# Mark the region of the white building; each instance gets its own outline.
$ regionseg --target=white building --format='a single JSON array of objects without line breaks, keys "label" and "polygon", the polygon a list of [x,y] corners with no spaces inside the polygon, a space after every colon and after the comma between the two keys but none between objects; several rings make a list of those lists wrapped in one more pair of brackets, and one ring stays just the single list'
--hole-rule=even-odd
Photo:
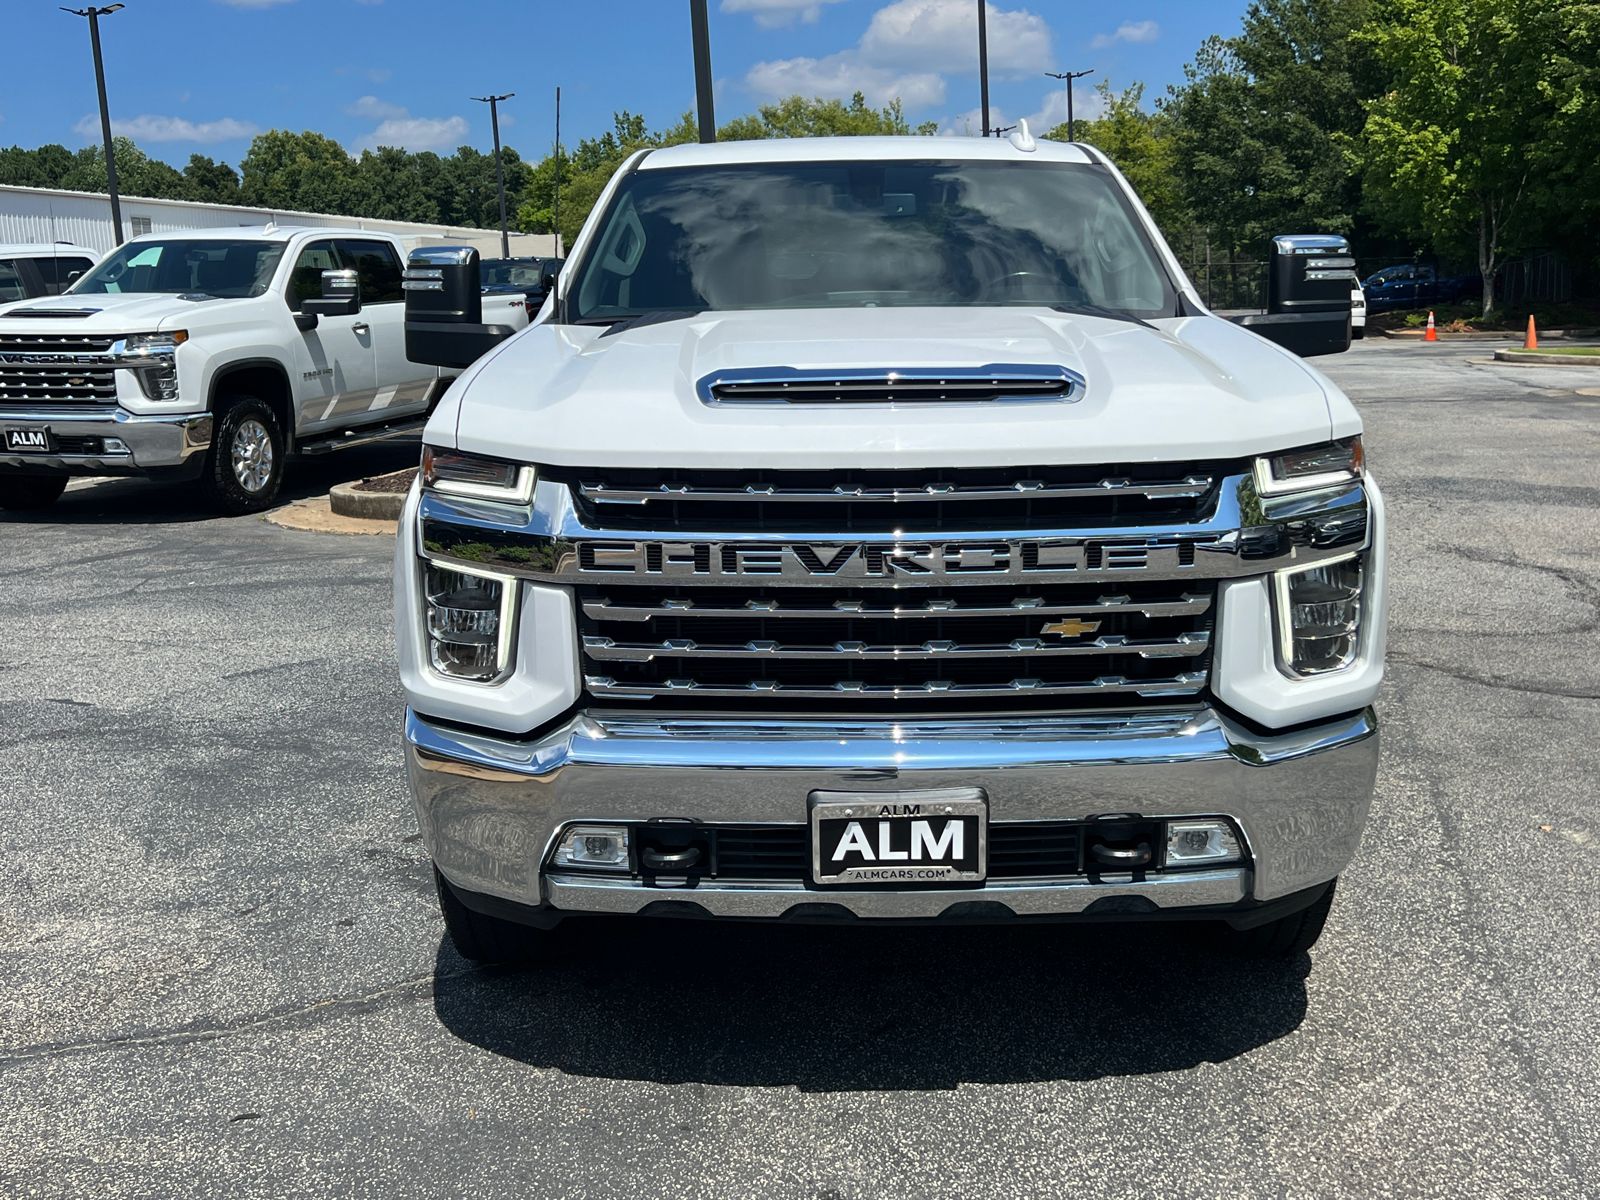
[{"label": "white building", "polygon": [[[386,232],[398,236],[408,245],[474,245],[485,258],[500,256],[499,231],[260,208],[125,196],[120,198],[125,237],[185,230],[263,225],[270,221],[285,226],[330,226]],[[42,243],[69,242],[105,253],[116,247],[108,195],[0,185],[0,243]],[[512,256],[551,256],[556,252],[554,235],[512,233],[509,238]]]}]

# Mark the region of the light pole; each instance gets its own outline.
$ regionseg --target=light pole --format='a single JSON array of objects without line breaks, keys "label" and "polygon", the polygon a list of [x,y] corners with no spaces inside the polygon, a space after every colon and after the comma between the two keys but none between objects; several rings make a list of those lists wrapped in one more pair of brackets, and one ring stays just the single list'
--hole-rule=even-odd
[{"label": "light pole", "polygon": [[552,228],[554,235],[555,257],[561,257],[561,239],[559,221],[561,174],[561,149],[560,126],[561,91],[559,84],[555,90],[555,128],[554,151],[554,192],[552,222]]},{"label": "light pole", "polygon": [[708,18],[706,0],[690,0],[691,31],[692,35],[697,108],[698,139],[700,143],[714,143],[716,139]]},{"label": "light pole", "polygon": [[497,107],[499,102],[514,97],[514,92],[506,94],[482,97],[470,97],[476,101],[489,103],[491,110],[495,161],[497,177],[502,253],[501,258],[510,258],[509,252],[506,195],[498,123]]},{"label": "light pole", "polygon": [[990,135],[990,118],[988,74],[986,0],[978,0],[978,42],[981,108],[982,118],[982,136],[986,138]]},{"label": "light pole", "polygon": [[89,7],[85,9],[60,8],[64,12],[88,18],[90,31],[106,162],[108,189],[116,242],[120,246],[124,240],[112,137],[97,18],[110,15],[125,8],[121,2],[101,7]]},{"label": "light pole", "polygon": [[1047,77],[1065,81],[1068,136],[1068,142],[1075,141],[1075,135],[1073,109],[1072,84],[1074,80],[1094,74],[1094,69],[1084,71],[1059,73],[1055,72],[1045,72]]}]

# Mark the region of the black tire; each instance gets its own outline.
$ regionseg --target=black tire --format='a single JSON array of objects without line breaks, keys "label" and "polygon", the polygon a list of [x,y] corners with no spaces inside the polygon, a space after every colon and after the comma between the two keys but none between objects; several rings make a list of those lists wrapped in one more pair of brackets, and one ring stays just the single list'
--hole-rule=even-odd
[{"label": "black tire", "polygon": [[282,483],[287,442],[279,418],[265,402],[251,395],[237,395],[223,400],[215,420],[212,445],[200,480],[214,505],[229,516],[263,511],[274,504]]},{"label": "black tire", "polygon": [[448,935],[457,952],[465,959],[476,962],[525,963],[542,956],[551,933],[478,912],[469,908],[456,896],[436,866],[434,875],[439,904]]},{"label": "black tire", "polygon": [[1337,878],[1327,884],[1323,893],[1309,906],[1282,918],[1253,928],[1228,931],[1230,945],[1238,953],[1246,957],[1269,959],[1293,958],[1310,950],[1323,932],[1335,895]]},{"label": "black tire", "polygon": [[18,511],[28,511],[45,509],[55,503],[63,493],[69,479],[66,474],[26,474],[0,474],[0,508]]},{"label": "black tire", "polygon": [[1365,326],[1358,326],[1352,328],[1352,340],[1360,340],[1364,339],[1365,333]]}]

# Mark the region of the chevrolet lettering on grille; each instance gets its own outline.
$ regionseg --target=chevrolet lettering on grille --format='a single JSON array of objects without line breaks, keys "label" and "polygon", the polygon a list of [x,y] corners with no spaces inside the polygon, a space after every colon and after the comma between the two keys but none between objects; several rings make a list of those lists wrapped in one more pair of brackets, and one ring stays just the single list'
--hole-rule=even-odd
[{"label": "chevrolet lettering on grille", "polygon": [[669,579],[772,577],[788,579],[869,580],[997,576],[1154,570],[1178,575],[1195,564],[1195,541],[1039,539],[1035,540],[932,543],[812,543],[585,541],[577,544],[577,571],[584,576],[633,576]]}]

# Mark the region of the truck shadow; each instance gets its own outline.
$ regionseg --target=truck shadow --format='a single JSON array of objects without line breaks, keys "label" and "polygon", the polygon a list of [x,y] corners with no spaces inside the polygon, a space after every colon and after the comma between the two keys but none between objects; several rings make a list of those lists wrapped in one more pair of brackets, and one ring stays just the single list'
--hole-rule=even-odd
[{"label": "truck shadow", "polygon": [[[104,477],[87,481],[75,481],[57,503],[41,511],[0,511],[0,523],[47,525],[156,525],[211,521],[256,520],[255,516],[228,518],[211,508],[196,483],[162,482],[136,477]],[[324,494],[335,484],[414,467],[420,451],[420,439],[413,438],[347,450],[323,456],[290,458],[277,504],[282,505]]]},{"label": "truck shadow", "polygon": [[804,1091],[950,1089],[962,1084],[1078,1080],[1179,1070],[1232,1058],[1294,1031],[1305,1017],[1308,956],[1284,963],[1253,962],[1222,954],[1204,926],[1126,925],[878,929],[828,926],[728,926],[690,921],[591,922],[563,925],[555,958],[522,971],[499,968],[461,974],[463,963],[446,941],[439,950],[435,1010],[445,1027],[468,1042],[517,1061],[574,1075],[669,1083],[796,1087]]}]

